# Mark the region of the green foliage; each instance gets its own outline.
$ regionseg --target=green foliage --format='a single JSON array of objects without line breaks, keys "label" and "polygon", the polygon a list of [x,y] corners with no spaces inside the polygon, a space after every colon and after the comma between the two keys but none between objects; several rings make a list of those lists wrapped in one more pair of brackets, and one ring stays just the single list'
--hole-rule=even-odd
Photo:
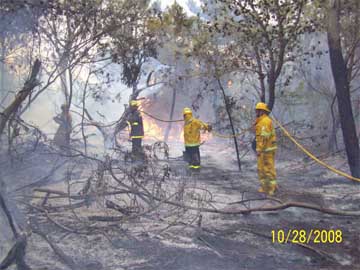
[{"label": "green foliage", "polygon": [[[360,68],[358,51],[360,47],[359,43],[360,37],[360,31],[359,27],[360,19],[360,1],[356,0],[348,0],[346,1],[341,1],[341,5],[339,7],[339,17],[340,31],[341,45],[348,71],[348,78],[349,82],[358,77]],[[317,31],[328,32],[328,17],[329,9],[333,1],[327,0],[313,0],[312,5],[308,5],[306,9],[306,16],[311,20],[317,22]]]},{"label": "green foliage", "polygon": [[[113,61],[122,65],[122,70],[121,79],[124,84],[135,89],[141,76],[141,68],[143,64],[148,58],[157,56],[157,50],[158,42],[156,32],[158,22],[154,12],[148,8],[148,1],[144,1],[141,3],[137,3],[130,7],[137,12],[132,19],[135,23],[126,25],[126,27],[122,27],[113,32],[109,33],[111,38],[110,43],[111,52]],[[129,1],[128,4],[133,3]]]},{"label": "green foliage", "polygon": [[[219,59],[215,62],[218,70],[217,74],[226,73],[234,71],[249,73],[259,78],[259,87],[264,98],[265,90],[269,91],[269,98],[270,108],[272,108],[275,97],[275,86],[278,79],[286,62],[293,61],[302,53],[299,38],[305,33],[310,33],[315,31],[316,27],[315,21],[308,19],[305,15],[306,6],[312,2],[309,0],[244,0],[240,1],[224,0],[211,0],[204,4],[204,11],[209,18],[206,29],[210,34],[210,42],[218,48],[211,61]],[[218,57],[220,52],[221,57]]]},{"label": "green foliage", "polygon": [[[158,45],[161,49],[164,55],[170,56],[174,60],[183,58],[186,62],[192,55],[192,48],[198,44],[198,40],[204,32],[199,31],[200,23],[201,25],[199,18],[192,16],[190,17],[186,14],[181,6],[175,2],[174,4],[169,7],[163,12],[159,12],[148,20],[147,24],[150,31],[153,32],[157,39]],[[163,60],[167,61],[170,59],[168,58]]]}]

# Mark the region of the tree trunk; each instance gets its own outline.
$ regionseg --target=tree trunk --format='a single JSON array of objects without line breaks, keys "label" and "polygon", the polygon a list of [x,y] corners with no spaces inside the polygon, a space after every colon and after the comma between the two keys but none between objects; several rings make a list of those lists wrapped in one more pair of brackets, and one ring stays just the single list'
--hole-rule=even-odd
[{"label": "tree trunk", "polygon": [[[174,109],[175,109],[176,97],[176,89],[174,86],[173,91],[172,102],[171,106],[170,117],[170,121],[173,119]],[[170,122],[169,123],[167,127],[165,132],[164,141],[167,142],[168,140],[169,134],[171,130],[172,124],[172,122]]]},{"label": "tree trunk", "polygon": [[340,0],[334,0],[329,10],[328,17],[328,28],[327,32],[329,51],[331,66],[335,84],[337,99],[342,131],[348,162],[352,176],[355,177],[360,177],[360,151],[358,138],[356,132],[356,128],[352,109],[350,93],[350,87],[347,74],[347,69],[341,49],[340,26]]},{"label": "tree trunk", "polygon": [[238,164],[239,171],[241,171],[241,164],[239,152],[237,139],[235,135],[236,133],[234,127],[230,110],[228,103],[226,94],[224,89],[219,78],[217,78],[217,81],[222,92],[224,100],[226,110],[229,118],[230,124],[232,131],[233,137],[236,153]]},{"label": "tree trunk", "polygon": [[16,94],[15,98],[11,104],[1,113],[0,122],[0,136],[1,136],[7,123],[7,122],[12,115],[17,111],[22,103],[31,93],[34,88],[38,85],[37,76],[40,70],[41,62],[38,60],[36,60],[32,68],[31,74],[29,78],[25,83],[22,89]]},{"label": "tree trunk", "polygon": [[1,98],[5,96],[5,62],[6,54],[5,41],[3,38],[1,41],[1,53],[0,60],[1,58],[2,62],[0,62],[0,96]]},{"label": "tree trunk", "polygon": [[86,154],[87,156],[87,138],[85,134],[84,125],[85,114],[86,102],[86,90],[89,78],[88,76],[88,79],[86,83],[86,85],[83,91],[82,103],[82,107],[81,124],[81,129],[84,145],[85,156]]},{"label": "tree trunk", "polygon": [[258,47],[256,45],[254,48],[257,64],[258,80],[259,78],[260,84],[260,98],[261,102],[265,102],[265,84],[264,79],[265,81],[265,74],[264,76],[262,65],[261,58]]},{"label": "tree trunk", "polygon": [[[26,236],[22,235],[17,231],[14,220],[11,214],[2,194],[0,189],[0,207],[4,213],[7,219],[13,234],[16,241],[14,247],[10,250],[8,254],[2,262],[0,262],[0,269],[5,269],[9,266],[13,264],[17,264],[17,269],[22,270],[26,270],[30,269],[24,261],[26,244]],[[29,79],[25,83],[21,91],[16,94],[15,99],[1,114],[0,121],[0,137],[3,133],[7,123],[11,117],[15,114],[21,105],[24,100],[29,96],[34,88],[38,85],[37,76],[40,70],[41,62],[37,59],[34,63],[32,69]]]},{"label": "tree trunk", "polygon": [[267,87],[269,87],[268,92],[269,90],[269,100],[267,104],[269,109],[272,110],[274,106],[275,102],[275,85],[276,79],[270,77],[268,81],[269,86]]},{"label": "tree trunk", "polygon": [[329,137],[329,141],[328,145],[329,151],[334,152],[339,150],[337,138],[337,132],[340,125],[340,120],[339,122],[338,114],[335,115],[334,106],[336,99],[336,93],[331,104],[331,108],[332,124],[332,131],[330,136]]}]

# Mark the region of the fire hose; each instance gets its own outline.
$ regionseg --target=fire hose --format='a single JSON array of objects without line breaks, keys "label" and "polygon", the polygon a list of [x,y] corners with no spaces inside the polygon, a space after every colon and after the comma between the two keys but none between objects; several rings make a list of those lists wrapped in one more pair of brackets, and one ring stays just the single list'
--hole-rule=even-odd
[{"label": "fire hose", "polygon": [[142,110],[142,111],[139,112],[146,114],[144,115],[146,115],[158,121],[163,122],[169,123],[174,122],[181,122],[185,121],[181,119],[175,120],[164,120],[150,114]]},{"label": "fire hose", "polygon": [[319,159],[313,154],[309,151],[303,146],[293,137],[290,134],[273,116],[272,118],[274,121],[288,138],[303,152],[309,157],[319,164],[325,167],[331,171],[339,175],[351,180],[358,182],[360,182],[360,178],[357,178],[350,175],[333,167],[330,165]]},{"label": "fire hose", "polygon": [[[333,172],[350,180],[357,181],[355,182],[360,182],[360,178],[354,177],[346,173],[335,168],[330,165],[319,159],[302,145],[289,133],[285,127],[281,125],[279,121],[276,120],[274,116],[272,118],[273,120],[282,131],[285,135],[287,137],[304,153],[309,157],[319,164]],[[217,137],[224,138],[232,138],[240,136],[249,131],[253,128],[251,127],[246,129],[242,130],[242,132],[234,134],[228,135],[226,135],[220,134],[212,130],[212,134]],[[144,111],[140,111],[153,119],[163,122],[180,122],[184,121],[182,119],[174,120],[164,120],[154,116]]]},{"label": "fire hose", "polygon": [[243,129],[242,130],[240,133],[237,133],[228,135],[220,134],[214,131],[212,131],[212,134],[217,137],[222,138],[226,138],[230,139],[231,138],[238,137],[244,134],[252,129],[252,126],[251,128]]},{"label": "fire hose", "polygon": [[[272,118],[274,121],[288,138],[303,152],[312,159],[319,164],[323,166],[333,172],[350,180],[357,181],[355,182],[360,182],[360,178],[357,178],[350,175],[333,167],[330,165],[319,159],[313,154],[309,151],[303,146],[292,136],[290,134],[286,129],[286,128],[279,123],[273,116]],[[253,128],[248,128],[239,133],[232,135],[224,135],[218,134],[215,132],[213,132],[215,136],[223,138],[231,138],[239,136],[243,134],[252,129]]]},{"label": "fire hose", "polygon": [[[252,126],[251,128],[243,129],[242,130],[240,133],[230,134],[232,135],[226,135],[218,133],[214,131],[212,131],[212,134],[217,137],[222,138],[232,138],[240,136],[252,129]],[[181,122],[185,121],[183,119],[171,120],[167,120],[161,119],[157,117],[150,114],[150,113],[143,111],[139,111],[142,113],[143,113],[151,118],[152,118],[158,121],[163,122],[169,123],[172,122]]]}]

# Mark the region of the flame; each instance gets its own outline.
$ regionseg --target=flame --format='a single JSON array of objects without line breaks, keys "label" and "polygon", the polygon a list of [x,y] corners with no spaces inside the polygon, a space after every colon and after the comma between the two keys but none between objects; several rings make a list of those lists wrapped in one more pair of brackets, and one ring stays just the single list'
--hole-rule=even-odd
[{"label": "flame", "polygon": [[162,128],[158,125],[157,125],[156,121],[144,115],[143,116],[144,133],[144,137],[145,139],[156,140],[163,140],[164,138],[164,133]]},{"label": "flame", "polygon": [[[160,124],[155,120],[145,115],[143,115],[144,133],[144,138],[150,140],[164,140],[165,134],[167,127],[167,123],[163,124]],[[173,142],[184,142],[184,134],[183,125],[180,123],[173,123],[168,137],[168,141]],[[214,136],[212,134],[208,132],[202,131],[201,134],[201,140],[202,142],[211,140]]]},{"label": "flame", "polygon": [[[164,133],[163,129],[155,120],[144,114],[142,114],[144,129],[144,137],[145,139],[154,140],[164,140]],[[142,100],[138,100],[140,101],[139,110],[142,111],[147,111],[147,108],[151,105],[149,99],[144,99]]]},{"label": "flame", "polygon": [[[168,123],[159,123],[155,120],[146,115],[142,115],[143,119],[144,129],[144,138],[150,140],[164,140],[165,138],[166,131],[168,127]],[[168,135],[168,141],[173,142],[183,142],[183,138],[184,134],[183,129],[183,125],[180,123],[173,123],[169,134]]]},{"label": "flame", "polygon": [[180,133],[179,139],[180,141],[184,141],[184,130],[182,129]]},{"label": "flame", "polygon": [[146,110],[146,108],[150,106],[150,100],[148,99],[142,99],[138,100],[140,104],[139,105],[139,109],[140,111],[145,110]]},{"label": "flame", "polygon": [[[142,114],[144,129],[144,140],[164,140],[165,138],[166,131],[168,127],[169,123],[160,122],[156,120],[145,114]],[[181,121],[176,123],[172,123],[171,129],[168,138],[168,142],[184,142],[184,137],[183,124]],[[150,112],[151,102],[148,98],[143,100],[141,100],[141,104],[139,106],[140,111]],[[201,132],[201,141],[208,141],[212,139],[213,135],[208,132]],[[160,118],[160,115],[155,115]]]}]

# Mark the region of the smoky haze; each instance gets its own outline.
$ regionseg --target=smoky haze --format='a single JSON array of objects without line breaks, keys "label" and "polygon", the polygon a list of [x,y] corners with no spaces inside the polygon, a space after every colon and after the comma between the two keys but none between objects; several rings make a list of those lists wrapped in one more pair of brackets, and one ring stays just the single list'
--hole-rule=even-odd
[{"label": "smoky haze", "polygon": [[[176,269],[218,270],[261,269],[326,269],[356,266],[358,262],[359,208],[359,187],[350,174],[336,92],[329,54],[328,35],[323,27],[315,28],[326,10],[303,1],[190,1],[112,1],[35,0],[31,1],[0,1],[0,193],[14,220],[17,233],[13,233],[4,207],[0,207],[0,269],[58,269]],[[296,14],[300,14],[300,29],[286,34],[281,41],[294,38],[284,52],[285,57],[275,82],[271,72],[270,53],[277,57],[280,31],[275,23],[261,27],[267,20],[267,8],[272,12],[282,11],[271,17],[272,22],[285,13],[282,30],[292,29]],[[360,136],[360,106],[358,49],[354,49],[350,102],[354,111],[355,133]],[[358,31],[351,28],[357,20],[355,6],[338,14],[351,14],[339,22],[347,32],[340,35],[343,41],[358,40]],[[184,108],[190,108],[194,118],[203,121],[202,130],[188,129],[195,142],[184,144]],[[276,101],[264,130],[260,125],[254,106],[263,99]],[[259,146],[272,137],[271,160]],[[291,237],[301,231],[308,236],[305,241],[292,241]],[[130,135],[141,122],[145,135]],[[129,104],[134,100],[138,101],[139,119]],[[316,229],[322,237],[321,245],[312,240]],[[313,156],[291,142],[290,137],[310,151]],[[256,6],[250,12],[243,3]],[[231,20],[234,16],[248,19],[243,21]],[[271,82],[275,88],[274,93],[270,92]],[[261,19],[254,23],[251,18]],[[270,183],[274,193],[269,192]]]}]

